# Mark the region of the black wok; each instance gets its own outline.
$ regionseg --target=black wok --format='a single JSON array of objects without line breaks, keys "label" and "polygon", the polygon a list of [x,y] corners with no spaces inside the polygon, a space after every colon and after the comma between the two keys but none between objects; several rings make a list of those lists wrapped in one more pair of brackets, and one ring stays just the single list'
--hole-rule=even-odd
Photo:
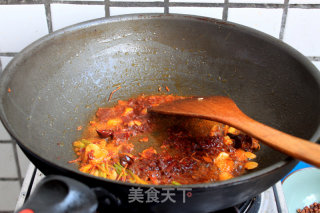
[{"label": "black wok", "polygon": [[[96,110],[98,106],[111,105],[120,99],[126,99],[141,93],[155,94],[159,85],[167,85],[175,95],[221,95],[230,96],[247,115],[270,126],[299,137],[313,141],[320,137],[320,75],[317,69],[302,55],[284,43],[265,34],[237,24],[206,18],[177,15],[150,15],[131,15],[91,21],[60,30],[37,41],[19,53],[3,72],[0,81],[0,116],[5,126],[32,162],[45,174],[61,174],[81,181],[92,187],[98,186],[106,188],[121,200],[123,208],[133,211],[164,212],[208,212],[228,207],[239,203],[265,190],[279,180],[293,168],[297,161],[263,145],[257,154],[259,165],[257,169],[242,176],[223,182],[178,186],[192,188],[192,196],[183,204],[180,198],[182,191],[176,191],[177,203],[127,203],[129,188],[145,186],[102,179],[79,172],[76,165],[66,162],[75,158],[72,148],[72,142],[81,136],[81,132],[76,130],[78,125],[85,126]],[[114,94],[111,103],[106,102],[108,94],[120,85],[121,89]],[[157,189],[168,188],[173,186],[153,186]]]}]

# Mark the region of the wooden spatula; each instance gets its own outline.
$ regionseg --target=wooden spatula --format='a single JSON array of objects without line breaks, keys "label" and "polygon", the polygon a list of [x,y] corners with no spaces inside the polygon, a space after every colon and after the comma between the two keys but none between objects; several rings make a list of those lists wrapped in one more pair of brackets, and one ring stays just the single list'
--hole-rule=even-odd
[{"label": "wooden spatula", "polygon": [[318,167],[320,167],[320,145],[308,141],[285,133],[258,122],[252,119],[243,113],[230,98],[219,96],[212,96],[214,97],[196,98],[185,99],[158,105],[160,106],[153,107],[148,111],[150,111],[162,114],[175,115],[180,115],[216,121],[232,126],[248,134],[273,148],[290,156],[306,162]]}]

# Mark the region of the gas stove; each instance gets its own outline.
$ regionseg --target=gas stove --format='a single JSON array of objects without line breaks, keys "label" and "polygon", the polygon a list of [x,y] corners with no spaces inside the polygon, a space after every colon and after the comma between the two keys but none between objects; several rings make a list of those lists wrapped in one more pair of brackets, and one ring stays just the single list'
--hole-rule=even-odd
[{"label": "gas stove", "polygon": [[[232,212],[239,213],[288,213],[284,196],[282,189],[281,183],[280,181],[262,193],[247,201],[241,204],[214,213],[234,213]],[[16,211],[20,208],[28,198],[35,188],[41,179],[45,177],[34,165],[30,164],[24,180],[18,200],[16,206]]]}]

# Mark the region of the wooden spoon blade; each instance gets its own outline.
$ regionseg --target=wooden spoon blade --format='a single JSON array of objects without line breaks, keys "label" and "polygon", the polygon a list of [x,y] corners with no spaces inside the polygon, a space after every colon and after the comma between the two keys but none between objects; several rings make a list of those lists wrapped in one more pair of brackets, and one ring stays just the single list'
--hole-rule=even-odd
[{"label": "wooden spoon blade", "polygon": [[308,141],[285,133],[267,126],[252,119],[243,113],[230,98],[221,96],[211,96],[213,97],[197,98],[192,98],[184,99],[162,104],[152,108],[148,111],[170,115],[180,115],[217,121],[234,127],[245,132],[255,138],[256,138],[275,149],[295,158],[299,159],[316,166],[320,168],[320,145]]},{"label": "wooden spoon blade", "polygon": [[227,97],[221,96],[214,96],[210,97],[194,97],[170,102],[153,107],[148,111],[155,112],[160,114],[173,115],[178,115],[205,119],[212,120],[224,123],[229,125],[229,120],[233,118],[238,118],[239,114],[244,115],[241,111],[236,105],[233,100]]}]

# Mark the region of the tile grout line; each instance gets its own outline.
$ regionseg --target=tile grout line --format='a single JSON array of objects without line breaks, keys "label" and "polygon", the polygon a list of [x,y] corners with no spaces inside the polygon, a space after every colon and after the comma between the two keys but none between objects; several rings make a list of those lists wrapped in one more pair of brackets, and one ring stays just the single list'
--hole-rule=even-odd
[{"label": "tile grout line", "polygon": [[110,1],[108,0],[104,0],[105,8],[105,17],[110,17]]},{"label": "tile grout line", "polygon": [[14,143],[13,140],[0,140],[0,144],[10,144]]},{"label": "tile grout line", "polygon": [[164,0],[164,14],[169,14],[169,0]]},{"label": "tile grout line", "polygon": [[175,7],[223,7],[224,5],[224,3],[195,3],[179,2],[170,2],[170,6]]},{"label": "tile grout line", "polygon": [[[119,2],[111,2],[108,0],[102,1],[83,1],[77,0],[79,1],[65,0],[34,0],[28,1],[14,0],[10,0],[0,1],[0,5],[27,4],[48,4],[52,3],[65,4],[72,4],[95,5],[101,5],[105,4],[105,1],[109,1],[109,6],[128,7],[147,7],[151,6],[156,7],[163,7],[164,2],[129,2],[125,1]],[[283,4],[271,3],[229,3],[228,8],[267,8],[265,9],[272,8],[283,8]],[[171,6],[194,7],[224,7],[224,3],[200,3],[192,2],[194,3],[180,2],[172,2],[167,4]],[[289,9],[290,8],[313,9],[320,9],[320,4],[288,4]],[[163,1],[169,1],[165,0]]]},{"label": "tile grout line", "polygon": [[291,4],[290,3],[289,8],[293,8],[308,9],[320,9],[320,4],[304,4],[306,5],[302,4]]},{"label": "tile grout line", "polygon": [[229,6],[228,8],[229,4],[229,0],[224,0],[223,10],[222,19],[223,21],[227,21],[228,19],[228,10]]},{"label": "tile grout line", "polygon": [[8,5],[13,4],[43,4],[44,2],[44,0],[30,0],[26,1],[16,0],[0,0],[0,4]]},{"label": "tile grout line", "polygon": [[77,0],[79,1],[68,0],[64,1],[65,0],[61,1],[63,0],[51,0],[51,3],[64,4],[73,4],[88,5],[103,5],[105,4],[104,1],[83,1],[79,0],[81,1]]},{"label": "tile grout line", "polygon": [[0,52],[0,56],[10,57],[14,57],[18,52]]},{"label": "tile grout line", "polygon": [[18,181],[19,180],[18,176],[17,178],[10,178],[0,177],[0,181]]},{"label": "tile grout line", "polygon": [[282,16],[281,25],[279,36],[279,39],[282,40],[283,40],[285,31],[287,18],[288,12],[289,0],[284,0],[283,8],[283,12]]},{"label": "tile grout line", "polygon": [[23,181],[22,183],[22,178],[20,165],[18,157],[17,148],[16,146],[18,145],[16,144],[15,140],[12,140],[13,151],[16,165],[17,172],[20,185],[21,188]]},{"label": "tile grout line", "polygon": [[308,56],[307,58],[312,61],[314,61],[319,62],[320,60],[320,56]]},{"label": "tile grout line", "polygon": [[47,22],[48,32],[51,33],[53,32],[52,23],[51,9],[51,5],[49,1],[50,0],[46,0],[45,5],[44,3],[45,7],[46,20]]},{"label": "tile grout line", "polygon": [[117,7],[162,7],[164,6],[164,2],[110,2],[110,6]]}]

